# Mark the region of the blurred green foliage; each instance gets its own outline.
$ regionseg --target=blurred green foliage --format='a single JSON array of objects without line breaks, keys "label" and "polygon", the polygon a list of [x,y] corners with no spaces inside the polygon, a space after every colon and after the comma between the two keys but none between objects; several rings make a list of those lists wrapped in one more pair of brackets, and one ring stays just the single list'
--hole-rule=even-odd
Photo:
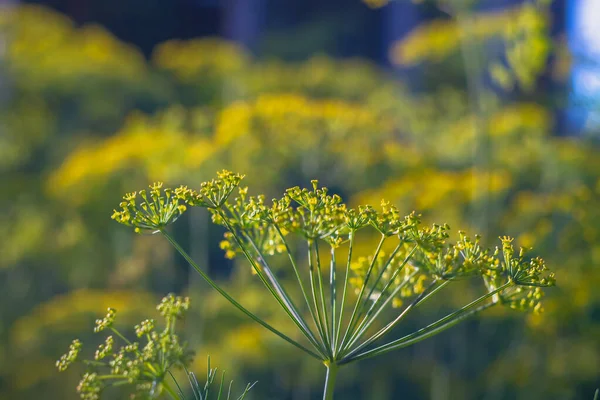
[{"label": "blurred green foliage", "polygon": [[[339,398],[411,398],[568,399],[591,397],[600,377],[600,280],[600,163],[595,142],[558,135],[554,110],[536,89],[540,73],[560,78],[566,61],[559,57],[547,62],[550,52],[558,54],[561,43],[549,40],[547,29],[548,14],[542,4],[465,17],[470,26],[449,18],[421,26],[389,51],[392,63],[419,66],[437,79],[420,93],[411,93],[402,82],[365,60],[338,60],[319,55],[300,63],[256,59],[235,44],[218,39],[176,40],[159,45],[148,62],[138,51],[97,26],[75,27],[67,18],[42,7],[20,6],[0,14],[0,31],[9,37],[2,62],[6,89],[1,113],[0,174],[2,180],[0,226],[0,398],[76,399],[77,370],[58,376],[53,364],[74,335],[92,343],[101,339],[88,334],[93,322],[107,306],[116,307],[125,326],[149,314],[156,299],[173,290],[193,297],[196,305],[186,324],[187,340],[229,370],[240,382],[259,380],[250,398],[312,398],[321,390],[321,373],[300,357],[295,349],[282,344],[241,315],[188,273],[185,265],[161,239],[134,237],[109,220],[120,193],[155,180],[195,185],[223,167],[247,174],[248,185],[270,196],[315,177],[351,202],[377,204],[384,197],[406,213],[417,209],[428,220],[443,221],[492,238],[503,232],[517,237],[518,244],[532,247],[551,264],[561,285],[545,299],[546,314],[530,316],[525,324],[505,311],[452,330],[434,340],[346,370],[339,378]],[[261,307],[268,322],[285,328],[286,318],[262,302],[264,292],[246,267],[234,268],[217,248],[222,232],[209,226],[206,216],[190,213],[175,235],[192,238],[186,245],[199,263],[221,278],[235,296],[250,309]],[[460,62],[466,36],[478,56],[487,60],[478,70]],[[465,66],[471,81],[490,79],[504,94],[475,85],[477,109],[465,85]],[[466,299],[471,288],[464,286],[443,300],[448,305]],[[443,304],[428,304],[430,320],[409,320],[416,327],[429,322]],[[191,370],[204,374],[206,366],[201,360]]]}]

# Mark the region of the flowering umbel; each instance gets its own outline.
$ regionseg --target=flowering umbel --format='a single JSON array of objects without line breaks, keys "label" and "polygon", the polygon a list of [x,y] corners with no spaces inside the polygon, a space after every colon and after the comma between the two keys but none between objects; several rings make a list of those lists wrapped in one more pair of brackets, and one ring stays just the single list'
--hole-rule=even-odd
[{"label": "flowering umbel", "polygon": [[77,339],[75,339],[70,346],[68,353],[62,355],[60,359],[56,363],[57,368],[61,371],[65,371],[71,364],[77,360],[80,351],[83,344]]},{"label": "flowering umbel", "polygon": [[[136,398],[146,398],[150,395],[156,395],[166,390],[171,390],[165,380],[169,370],[177,366],[186,367],[191,360],[191,353],[175,332],[176,320],[181,319],[189,308],[189,299],[168,294],[157,307],[166,322],[164,329],[157,329],[153,320],[145,320],[134,327],[138,341],[130,341],[115,327],[116,309],[109,308],[106,316],[96,321],[95,333],[110,330],[113,334],[106,337],[105,341],[95,351],[93,359],[84,361],[87,368],[77,388],[81,398],[85,400],[98,400],[106,387],[127,384],[134,388]],[[67,354],[63,355],[56,363],[58,370],[63,371],[77,360],[83,344],[78,340],[74,340],[71,345]],[[122,343],[116,348],[118,339]]]},{"label": "flowering umbel", "polygon": [[138,234],[145,231],[154,232],[159,231],[168,225],[174,222],[185,212],[186,208],[178,192],[169,188],[163,189],[163,183],[160,182],[150,185],[150,191],[143,190],[126,194],[123,198],[123,201],[119,204],[120,210],[115,210],[111,218],[124,225],[133,227]]},{"label": "flowering umbel", "polygon": [[204,182],[200,185],[200,189],[198,191],[182,186],[176,189],[177,196],[191,206],[197,206],[211,208],[217,208],[222,206],[227,200],[231,194],[239,185],[244,176],[240,174],[236,174],[226,170],[224,170],[217,173],[217,178],[210,181]]},{"label": "flowering umbel", "polygon": [[[157,229],[207,282],[243,313],[284,340],[324,363],[330,373],[343,365],[411,345],[449,328],[470,316],[496,305],[506,305],[514,309],[540,311],[543,288],[555,285],[555,279],[541,258],[527,259],[523,249],[516,256],[510,237],[501,237],[502,251],[483,248],[479,235],[472,238],[462,231],[458,231],[458,240],[450,242],[451,230],[447,224],[423,225],[420,216],[413,212],[404,217],[396,206],[384,200],[377,209],[367,204],[349,209],[341,198],[313,180],[310,188],[293,187],[269,203],[263,195],[249,196],[247,187],[239,187],[243,175],[221,170],[215,179],[201,184],[198,191],[183,187],[164,193],[175,193],[163,203],[175,200],[187,206],[208,208],[213,222],[224,227],[226,232],[220,245],[228,258],[245,257],[254,273],[304,337],[303,342],[291,338],[245,308],[209,277],[162,227],[164,223],[173,220],[169,214],[153,225],[147,222],[154,214],[134,218],[138,228]],[[407,315],[447,285],[471,278],[484,282],[484,294],[450,314],[404,337],[371,347],[385,339]],[[271,264],[272,256],[286,254],[299,287],[303,305],[299,306],[283,286]],[[186,307],[186,301],[168,297],[160,308],[167,320],[175,321],[179,315],[175,311]],[[380,237],[373,252],[356,255],[355,244],[360,237]],[[339,253],[346,259],[344,278],[338,280]],[[117,216],[129,224],[134,211]],[[139,336],[150,322],[135,327]],[[325,399],[331,399],[331,387],[327,382]],[[397,308],[393,313],[384,313],[388,305]],[[178,209],[180,203],[174,204],[168,209]],[[298,258],[300,248],[306,257]]]}]

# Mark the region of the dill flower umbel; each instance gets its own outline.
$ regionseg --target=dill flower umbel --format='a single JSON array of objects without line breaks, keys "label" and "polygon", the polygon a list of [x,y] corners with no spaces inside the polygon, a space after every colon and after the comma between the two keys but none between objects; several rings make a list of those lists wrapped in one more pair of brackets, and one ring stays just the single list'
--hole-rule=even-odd
[{"label": "dill flower umbel", "polygon": [[55,363],[59,371],[65,371],[72,363],[76,361],[81,350],[82,344],[78,339],[75,339],[70,346],[68,353],[62,355],[60,359]]},{"label": "dill flower umbel", "polygon": [[151,185],[149,191],[143,190],[126,194],[123,198],[123,201],[119,204],[120,210],[115,210],[111,218],[124,225],[135,227],[135,232],[140,233],[144,231],[156,232],[177,220],[185,211],[186,207],[182,202],[179,196],[171,188],[163,189],[163,183],[158,182]]},{"label": "dill flower umbel", "polygon": [[[239,187],[243,175],[221,170],[215,179],[202,183],[198,191],[183,187],[167,193],[175,193],[175,199],[191,207],[196,206],[208,209],[214,223],[227,229],[220,244],[227,258],[244,257],[273,299],[285,312],[305,339],[300,341],[288,336],[241,305],[206,274],[172,237],[158,223],[153,225],[207,282],[233,305],[249,317],[284,340],[322,362],[327,368],[324,399],[331,400],[337,369],[346,364],[382,354],[411,345],[451,327],[468,317],[500,304],[518,310],[540,312],[543,288],[555,285],[555,279],[541,258],[527,259],[522,248],[516,256],[511,237],[501,237],[502,251],[482,248],[480,236],[469,237],[465,232],[458,231],[459,239],[452,244],[449,225],[443,224],[423,225],[419,214],[412,212],[404,217],[396,206],[383,199],[378,209],[366,204],[353,209],[348,208],[340,196],[313,180],[310,188],[291,187],[269,204],[264,195],[249,196],[247,187]],[[485,293],[457,310],[436,321],[401,338],[384,341],[410,312],[448,285],[468,278],[480,278],[484,283]],[[302,306],[289,295],[271,264],[271,256],[285,254],[299,286]],[[164,299],[159,308],[169,327],[188,306],[188,300],[171,296]],[[368,230],[380,239],[372,253],[355,254],[355,242]],[[342,250],[347,258],[343,279],[340,284],[337,274],[338,256]],[[307,259],[299,259],[295,249],[302,247]],[[138,335],[146,329],[143,322],[136,329]],[[136,219],[138,225],[150,219],[143,216]],[[385,314],[389,305],[398,310]],[[301,261],[307,263],[307,268],[301,268]],[[129,224],[129,217],[119,216]],[[232,195],[237,188],[237,196]]]},{"label": "dill flower umbel", "polygon": [[[159,329],[153,320],[144,320],[134,327],[138,341],[130,341],[115,327],[116,309],[109,308],[106,316],[96,321],[95,333],[110,330],[113,334],[106,337],[104,343],[100,344],[94,354],[93,360],[85,360],[86,370],[77,388],[81,398],[85,400],[98,400],[107,387],[128,384],[135,388],[136,397],[144,398],[152,393],[157,394],[165,391],[175,393],[165,380],[171,368],[188,366],[191,359],[191,353],[175,332],[176,321],[182,318],[190,305],[189,299],[170,294],[161,300],[157,308],[165,320],[165,329]],[[77,360],[83,344],[77,339],[72,342],[68,352],[59,359],[56,364],[59,371],[64,371]]]}]

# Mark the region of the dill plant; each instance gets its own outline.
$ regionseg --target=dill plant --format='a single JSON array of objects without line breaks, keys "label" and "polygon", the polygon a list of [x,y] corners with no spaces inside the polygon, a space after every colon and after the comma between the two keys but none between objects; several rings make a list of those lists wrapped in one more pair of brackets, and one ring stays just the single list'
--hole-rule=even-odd
[{"label": "dill plant", "polygon": [[[137,233],[161,234],[210,285],[247,316],[287,342],[324,364],[326,370],[323,400],[333,399],[337,372],[344,365],[407,347],[439,333],[474,315],[494,306],[504,305],[518,310],[540,312],[543,288],[555,285],[555,279],[541,258],[527,258],[524,249],[516,250],[511,237],[500,237],[501,245],[494,250],[482,248],[478,235],[472,238],[461,232],[456,243],[449,243],[449,227],[445,225],[424,226],[416,213],[402,216],[396,207],[384,200],[379,209],[367,205],[349,209],[339,197],[312,180],[312,188],[290,188],[279,198],[267,203],[263,195],[248,196],[248,188],[240,186],[243,175],[222,170],[213,180],[202,183],[198,190],[182,186],[172,189],[155,182],[149,189],[127,194],[111,218],[134,229]],[[303,340],[295,340],[247,309],[209,277],[167,231],[167,226],[176,221],[189,207],[206,208],[212,216],[212,222],[227,228],[221,246],[228,258],[244,257],[273,300],[277,302],[302,335]],[[393,330],[412,312],[448,285],[466,279],[479,280],[485,292],[459,309],[403,337],[390,337]],[[271,256],[286,254],[302,295],[302,299],[292,299],[272,268]],[[371,254],[355,254],[356,244],[367,229],[373,231],[380,239]],[[303,249],[306,253],[306,265],[301,265],[296,253]],[[338,264],[342,267],[343,277],[337,278]],[[388,254],[383,251],[384,244],[394,249]]]},{"label": "dill plant", "polygon": [[[134,326],[136,341],[129,340],[115,325],[117,310],[109,308],[105,317],[96,320],[94,332],[99,333],[105,331],[112,332],[95,351],[93,359],[81,361],[86,365],[86,369],[76,389],[82,400],[98,400],[107,388],[128,386],[131,399],[153,399],[165,394],[175,400],[208,400],[212,398],[219,400],[231,400],[232,380],[225,390],[225,372],[221,373],[220,381],[217,381],[217,368],[211,368],[210,357],[207,362],[207,377],[203,386],[199,383],[194,373],[187,370],[193,356],[186,343],[181,341],[176,331],[176,322],[183,317],[190,305],[190,299],[169,294],[156,307],[164,320],[164,329],[159,329],[154,319],[147,319]],[[66,371],[73,363],[78,362],[83,344],[76,338],[71,344],[67,353],[61,356],[56,365],[59,371]],[[172,373],[173,368],[184,368],[190,387],[192,398],[186,395]],[[248,384],[237,400],[243,400],[254,384]],[[212,385],[218,382],[216,397],[210,397]],[[117,348],[117,341],[121,341],[121,346]]]}]

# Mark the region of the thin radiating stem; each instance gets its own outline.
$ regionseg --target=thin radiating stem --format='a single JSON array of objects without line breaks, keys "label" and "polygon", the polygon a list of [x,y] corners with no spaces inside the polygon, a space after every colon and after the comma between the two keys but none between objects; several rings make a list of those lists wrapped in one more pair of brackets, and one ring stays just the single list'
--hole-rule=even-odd
[{"label": "thin radiating stem", "polygon": [[387,236],[382,235],[375,252],[371,263],[367,272],[356,301],[355,306],[348,325],[341,343],[341,348],[344,349],[347,341],[351,335],[354,331],[355,321],[358,309],[361,303],[362,296],[365,290],[372,271],[380,251]]},{"label": "thin radiating stem", "polygon": [[473,315],[483,311],[497,304],[497,302],[491,302],[475,309],[468,311],[456,316],[450,321],[438,325],[439,321],[424,328],[412,334],[376,348],[339,361],[339,365],[343,365],[349,363],[377,356],[415,344],[421,341],[438,334],[452,327]]},{"label": "thin radiating stem", "polygon": [[332,333],[330,327],[330,325],[327,308],[327,303],[325,297],[325,287],[323,283],[322,270],[321,265],[319,248],[317,238],[313,242],[316,261],[317,267],[317,274],[319,289],[320,300],[322,308],[323,314],[324,324],[326,336],[328,343],[330,343],[329,347],[332,349],[331,342],[332,344]]},{"label": "thin radiating stem", "polygon": [[337,328],[337,333],[335,341],[335,345],[336,357],[340,349],[340,335],[342,328],[344,309],[346,298],[347,289],[348,285],[350,265],[352,260],[353,247],[355,236],[355,231],[352,230],[349,234],[349,248],[345,274],[344,281],[343,291],[340,306],[340,310]]},{"label": "thin radiating stem", "polygon": [[[435,331],[437,333],[442,331],[442,327],[449,328],[459,321],[465,318],[461,316],[472,315],[471,309],[477,306],[486,300],[492,297],[511,286],[513,282],[508,282],[500,287],[480,297],[458,310],[419,330],[400,339],[391,342],[376,348],[354,356],[350,354],[340,361],[341,364],[376,355],[385,353],[394,349],[407,346],[409,341],[413,344],[428,337],[432,336],[431,332]],[[492,302],[491,305],[498,303]]]},{"label": "thin radiating stem", "polygon": [[[395,319],[375,334],[360,345],[352,350],[348,355],[349,357],[375,341],[381,338],[391,331],[411,310],[419,304],[431,297],[431,294],[435,293],[436,290],[432,290],[438,282],[435,279],[430,285],[407,306]],[[441,286],[447,284],[447,282],[443,282]],[[351,346],[349,344],[348,348]]]},{"label": "thin radiating stem", "polygon": [[163,230],[160,231],[173,246],[200,275],[208,284],[216,290],[232,304],[241,311],[253,320],[261,325],[287,342],[302,350],[306,353],[319,360],[322,360],[322,356],[315,353],[301,344],[292,339],[267,323],[244,307],[234,299],[208,276],[179,245],[168,233]]},{"label": "thin radiating stem", "polygon": [[273,273],[264,256],[251,238],[247,236],[247,239],[257,253],[260,261],[269,280],[277,293],[288,306],[290,310],[294,315],[297,320],[297,325],[315,348],[318,351],[322,353],[323,349],[314,336],[313,332],[309,328],[284,288],[280,285],[276,277]]},{"label": "thin radiating stem", "polygon": [[319,329],[319,325],[317,321],[317,318],[310,303],[309,299],[295,260],[293,256],[290,248],[288,243],[280,229],[277,224],[273,224],[278,233],[284,245],[293,269],[300,287],[302,294],[304,298],[310,314],[316,328]]},{"label": "thin radiating stem", "polygon": [[415,271],[405,280],[394,289],[386,299],[382,305],[375,311],[373,315],[368,312],[363,321],[364,323],[358,327],[354,335],[350,339],[348,344],[342,353],[342,357],[351,349],[354,344],[372,325],[376,321],[378,316],[393,299],[402,288],[404,288],[410,281],[419,271]]},{"label": "thin radiating stem", "polygon": [[410,255],[406,257],[404,261],[393,274],[388,283],[381,292],[376,300],[372,304],[364,318],[361,320],[366,305],[372,300],[372,296],[378,284],[395,256],[403,244],[399,243],[381,269],[367,296],[363,300],[356,316],[356,322],[359,324],[355,328],[344,350],[350,347],[356,336],[361,330],[363,326],[367,321],[374,307],[384,295],[386,291],[409,259]]},{"label": "thin radiating stem", "polygon": [[335,248],[332,244],[330,252],[331,261],[330,259],[330,284],[331,310],[332,314],[331,321],[331,347],[335,355],[336,341],[336,308],[337,294],[336,271]]},{"label": "thin radiating stem", "polygon": [[[365,299],[361,308],[359,312],[358,318],[360,318],[364,309],[365,305],[369,302],[378,285],[381,280],[387,269],[391,264],[394,258],[398,252],[401,248],[403,243],[401,241],[396,247],[391,254],[384,265],[382,267],[377,277],[373,283],[369,292]],[[382,293],[383,295],[383,290]]]},{"label": "thin radiating stem", "polygon": [[270,270],[264,259],[256,247],[257,254],[262,258],[264,266],[264,271],[269,273],[270,277],[271,285],[254,259],[249,253],[242,241],[223,213],[219,211],[220,216],[233,236],[236,242],[265,286],[295,324],[318,352],[322,354],[322,348],[314,338],[312,333],[299,313],[291,300],[286,294]]},{"label": "thin radiating stem", "polygon": [[[395,281],[396,277],[400,274],[416,250],[418,246],[414,246],[413,248],[394,272],[382,290],[381,293],[368,310],[363,320],[357,329],[357,334],[362,334],[363,327],[367,329],[374,320],[390,301],[392,301],[395,296],[408,281],[418,273],[418,270],[411,274],[408,279],[404,281],[394,289],[390,295],[386,297],[385,294],[387,291]],[[377,306],[384,297],[385,299],[384,303],[377,310]],[[375,314],[371,320],[370,318],[374,312]],[[354,338],[351,338],[350,343],[352,343]]]},{"label": "thin radiating stem", "polygon": [[321,312],[321,308],[319,304],[317,293],[317,286],[315,280],[315,268],[312,259],[312,244],[310,240],[307,242],[308,248],[308,254],[309,274],[310,278],[311,290],[313,301],[317,316],[318,328],[319,333],[327,351],[329,358],[333,358],[333,352],[329,345],[329,341],[326,332],[324,324],[327,323],[323,321],[323,316]]}]

